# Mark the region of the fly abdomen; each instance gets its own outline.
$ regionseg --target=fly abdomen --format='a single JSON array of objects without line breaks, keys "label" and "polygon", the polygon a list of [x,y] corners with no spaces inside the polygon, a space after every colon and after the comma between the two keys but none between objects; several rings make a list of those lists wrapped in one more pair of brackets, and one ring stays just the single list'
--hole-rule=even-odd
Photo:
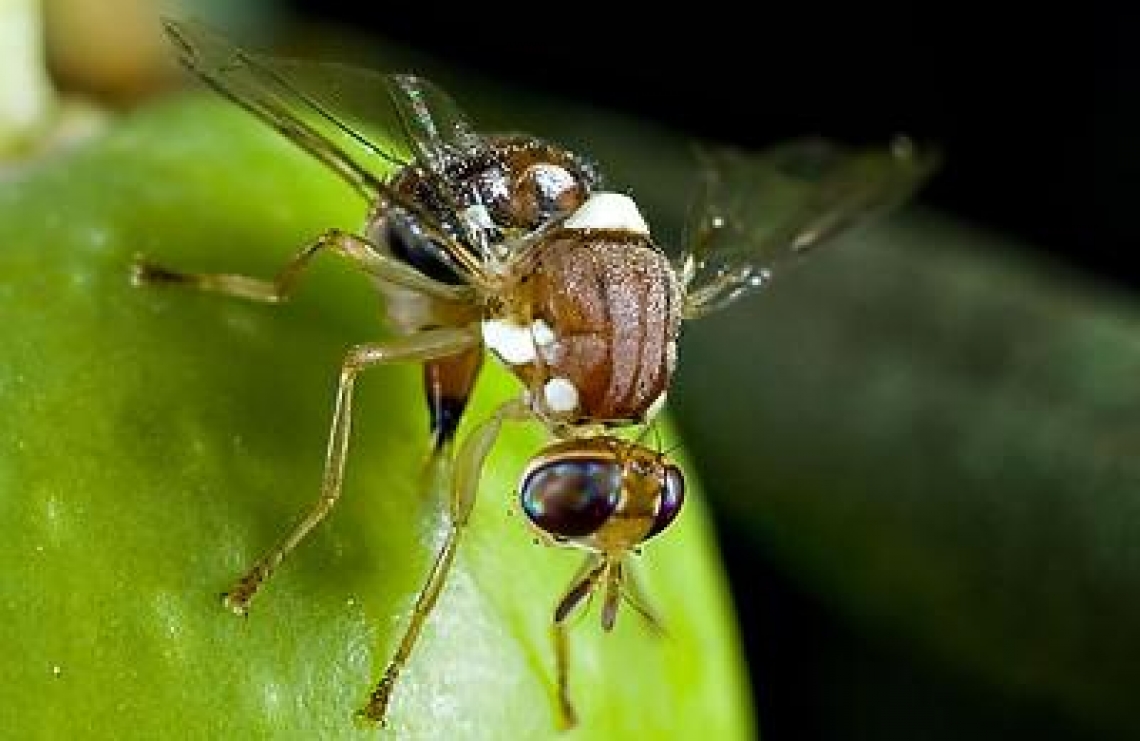
[{"label": "fly abdomen", "polygon": [[676,360],[676,341],[680,324],[681,293],[668,262],[646,236],[627,230],[565,229],[553,234],[528,267],[526,286],[519,285],[526,316],[484,322],[484,337],[489,347],[537,393],[541,393],[544,410],[569,423],[640,421],[652,416],[669,385]]},{"label": "fly abdomen", "polygon": [[482,346],[450,357],[425,363],[423,370],[424,389],[429,411],[433,449],[438,450],[453,439],[480,370],[484,355]]}]

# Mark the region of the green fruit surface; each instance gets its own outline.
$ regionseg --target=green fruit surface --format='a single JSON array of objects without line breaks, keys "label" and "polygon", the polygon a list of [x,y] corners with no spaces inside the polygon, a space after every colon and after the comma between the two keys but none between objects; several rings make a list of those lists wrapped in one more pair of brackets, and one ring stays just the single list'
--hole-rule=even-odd
[{"label": "green fruit surface", "polygon": [[[367,736],[352,718],[394,648],[441,531],[441,505],[421,495],[417,477],[426,449],[426,414],[416,368],[378,368],[362,377],[343,499],[328,520],[285,562],[242,620],[223,609],[218,596],[316,500],[337,370],[347,347],[384,337],[379,301],[365,278],[334,258],[322,258],[290,304],[269,306],[171,288],[134,288],[128,278],[131,257],[140,253],[172,267],[270,276],[302,245],[328,227],[359,228],[364,205],[313,161],[236,109],[207,95],[173,99],[123,119],[98,141],[8,174],[0,186],[0,408],[5,418],[0,430],[0,683],[0,727],[7,738],[334,738]],[[600,631],[596,607],[573,628],[571,681],[582,724],[568,735],[556,733],[549,621],[554,603],[579,565],[580,554],[536,545],[512,499],[518,474],[543,440],[540,429],[511,429],[494,452],[450,582],[394,697],[387,737],[406,739],[732,739],[752,736],[748,695],[718,556],[695,482],[680,522],[646,546],[636,565],[668,633],[659,638],[628,609],[611,635]],[[485,375],[466,421],[479,420],[519,385],[494,368]]]}]

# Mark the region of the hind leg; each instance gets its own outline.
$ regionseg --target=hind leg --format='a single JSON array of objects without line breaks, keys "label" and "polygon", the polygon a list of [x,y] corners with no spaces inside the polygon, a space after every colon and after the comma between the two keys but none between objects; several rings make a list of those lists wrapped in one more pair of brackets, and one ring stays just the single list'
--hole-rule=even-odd
[{"label": "hind leg", "polygon": [[324,472],[319,499],[297,525],[271,550],[262,557],[224,596],[225,604],[236,613],[245,614],[252,598],[279,565],[328,514],[340,496],[351,428],[351,411],[355,379],[361,371],[384,363],[410,361],[427,361],[464,352],[480,342],[478,331],[471,329],[436,329],[422,332],[382,343],[361,345],[352,349],[342,365],[330,431]]}]

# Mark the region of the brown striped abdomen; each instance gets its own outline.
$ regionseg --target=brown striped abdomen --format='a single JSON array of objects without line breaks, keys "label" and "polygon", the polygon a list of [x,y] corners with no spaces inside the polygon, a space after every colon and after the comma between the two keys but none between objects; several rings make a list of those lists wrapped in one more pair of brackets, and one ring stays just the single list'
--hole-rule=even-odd
[{"label": "brown striped abdomen", "polygon": [[580,230],[566,230],[550,239],[535,257],[527,284],[533,319],[541,319],[553,330],[554,342],[540,352],[539,381],[555,378],[567,379],[577,388],[579,403],[574,421],[642,421],[648,408],[667,390],[675,366],[677,337],[681,319],[681,295],[669,261],[643,237],[626,231],[593,232],[584,240]]}]

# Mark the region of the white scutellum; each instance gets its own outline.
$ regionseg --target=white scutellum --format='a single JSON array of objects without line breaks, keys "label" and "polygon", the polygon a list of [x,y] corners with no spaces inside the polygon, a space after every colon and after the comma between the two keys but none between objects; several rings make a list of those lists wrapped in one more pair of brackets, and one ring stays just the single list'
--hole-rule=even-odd
[{"label": "white scutellum", "polygon": [[598,192],[590,195],[578,209],[566,219],[562,226],[571,229],[607,229],[622,230],[648,236],[649,228],[633,199],[623,193],[609,192]]}]

